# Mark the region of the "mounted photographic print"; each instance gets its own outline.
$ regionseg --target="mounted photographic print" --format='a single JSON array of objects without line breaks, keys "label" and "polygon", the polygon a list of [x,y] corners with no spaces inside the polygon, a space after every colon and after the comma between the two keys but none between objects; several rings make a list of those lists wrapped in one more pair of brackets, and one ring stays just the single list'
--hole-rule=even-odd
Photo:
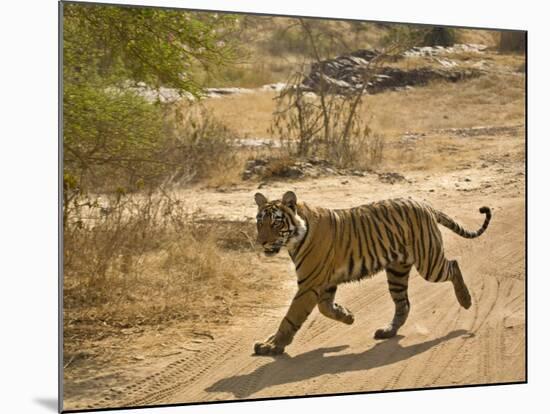
[{"label": "mounted photographic print", "polygon": [[60,2],[60,54],[62,223],[60,391],[63,411],[189,404],[526,382],[526,32],[426,25],[70,2]]}]

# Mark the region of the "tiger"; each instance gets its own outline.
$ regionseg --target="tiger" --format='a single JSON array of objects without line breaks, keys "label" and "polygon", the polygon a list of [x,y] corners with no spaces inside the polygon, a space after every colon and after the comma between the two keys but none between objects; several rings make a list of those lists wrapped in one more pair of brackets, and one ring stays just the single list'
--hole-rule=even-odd
[{"label": "tiger", "polygon": [[476,232],[466,230],[447,215],[424,202],[401,198],[378,201],[348,209],[329,209],[311,206],[303,202],[298,203],[296,194],[288,190],[280,200],[269,201],[262,193],[256,193],[254,198],[258,208],[256,217],[257,241],[266,256],[274,256],[285,246],[295,267],[298,289],[276,332],[264,341],[254,343],[254,354],[259,355],[277,355],[283,353],[316,305],[321,314],[328,318],[350,325],[354,322],[354,313],[334,301],[338,285],[371,277],[382,270],[386,272],[389,291],[395,307],[393,317],[387,326],[377,329],[374,334],[375,339],[393,338],[406,321],[411,307],[408,296],[408,281],[413,265],[423,278],[430,282],[440,283],[451,281],[459,304],[466,309],[470,308],[472,301],[457,261],[446,259],[438,223],[464,238],[476,238],[485,232],[491,219],[490,207],[481,207],[478,211],[486,216],[483,224]]}]

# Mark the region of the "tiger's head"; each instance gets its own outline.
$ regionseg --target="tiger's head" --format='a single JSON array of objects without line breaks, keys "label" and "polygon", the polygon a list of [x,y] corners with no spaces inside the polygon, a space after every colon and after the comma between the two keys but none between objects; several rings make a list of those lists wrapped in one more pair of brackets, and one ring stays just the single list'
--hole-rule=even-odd
[{"label": "tiger's head", "polygon": [[273,256],[277,254],[284,245],[290,250],[294,246],[303,238],[307,230],[306,223],[298,214],[297,209],[297,199],[294,192],[288,191],[283,196],[281,200],[268,201],[266,197],[260,193],[256,193],[254,197],[258,206],[257,221],[257,242],[263,247],[265,256]]}]

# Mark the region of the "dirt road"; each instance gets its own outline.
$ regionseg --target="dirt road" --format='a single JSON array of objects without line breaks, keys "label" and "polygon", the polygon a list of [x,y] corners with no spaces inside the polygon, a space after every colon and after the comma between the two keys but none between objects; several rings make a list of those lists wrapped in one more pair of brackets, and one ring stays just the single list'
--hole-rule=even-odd
[{"label": "dirt road", "polygon": [[[471,166],[467,169],[428,174],[421,172],[405,174],[406,180],[392,185],[380,182],[377,176],[357,177],[339,176],[299,182],[270,184],[261,190],[271,198],[279,197],[288,189],[293,189],[303,201],[328,207],[347,207],[386,197],[402,196],[428,200],[469,228],[478,228],[483,218],[476,209],[487,204],[493,209],[493,219],[485,235],[475,240],[462,239],[446,229],[442,230],[448,257],[458,259],[473,298],[473,307],[463,310],[456,301],[451,284],[429,284],[414,271],[410,283],[411,314],[397,337],[387,340],[373,340],[373,331],[389,322],[393,314],[393,304],[388,293],[386,276],[382,273],[369,280],[340,287],[336,299],[355,313],[355,324],[348,326],[326,319],[315,309],[283,356],[275,357],[252,356],[253,343],[273,333],[284,314],[295,289],[295,277],[289,269],[290,260],[285,252],[265,260],[266,268],[279,273],[281,290],[258,293],[262,305],[250,309],[249,316],[240,318],[234,325],[216,331],[216,335],[192,349],[182,346],[175,356],[152,360],[126,380],[127,386],[111,388],[99,399],[85,401],[80,397],[77,406],[68,397],[65,408],[128,406],[197,402],[233,399],[250,399],[274,396],[304,395],[519,381],[525,380],[525,217],[523,161],[495,158],[492,162]],[[191,208],[201,207],[201,214],[232,219],[255,216],[252,198],[257,186],[251,184],[230,193],[202,190],[179,194]]]}]

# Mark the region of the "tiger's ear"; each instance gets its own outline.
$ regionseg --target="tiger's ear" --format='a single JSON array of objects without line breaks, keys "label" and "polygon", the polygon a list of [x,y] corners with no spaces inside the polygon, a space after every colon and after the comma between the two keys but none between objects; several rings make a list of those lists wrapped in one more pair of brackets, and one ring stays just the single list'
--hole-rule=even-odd
[{"label": "tiger's ear", "polygon": [[296,209],[297,198],[295,193],[291,191],[287,191],[283,196],[282,200],[282,204],[295,211]]},{"label": "tiger's ear", "polygon": [[260,193],[256,193],[254,196],[255,201],[259,208],[260,206],[260,208],[269,201],[267,199],[263,194]]}]

